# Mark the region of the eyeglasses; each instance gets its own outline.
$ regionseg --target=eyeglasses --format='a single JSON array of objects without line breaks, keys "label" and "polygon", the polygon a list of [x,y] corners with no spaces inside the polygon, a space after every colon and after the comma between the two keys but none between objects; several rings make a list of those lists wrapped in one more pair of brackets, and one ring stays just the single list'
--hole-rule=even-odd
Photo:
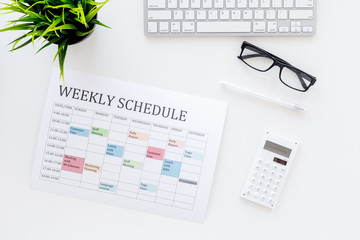
[{"label": "eyeglasses", "polygon": [[279,77],[281,82],[290,88],[298,91],[305,92],[316,82],[316,77],[304,72],[301,70],[293,66],[289,63],[274,55],[256,46],[244,41],[241,47],[241,54],[237,57],[250,67],[261,72],[265,72],[276,66],[280,67]]}]

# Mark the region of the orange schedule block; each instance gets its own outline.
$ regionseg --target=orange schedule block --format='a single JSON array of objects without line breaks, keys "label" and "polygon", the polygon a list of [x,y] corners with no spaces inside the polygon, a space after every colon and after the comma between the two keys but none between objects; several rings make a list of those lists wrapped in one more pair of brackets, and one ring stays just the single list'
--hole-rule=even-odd
[{"label": "orange schedule block", "polygon": [[148,134],[136,131],[129,131],[129,133],[128,137],[132,139],[135,139],[143,141],[147,141],[149,136]]},{"label": "orange schedule block", "polygon": [[185,143],[185,142],[179,140],[173,139],[169,139],[168,142],[168,146],[174,147],[182,149],[184,149]]},{"label": "orange schedule block", "polygon": [[164,156],[165,150],[163,149],[152,147],[149,146],[147,150],[147,152],[146,157],[149,158],[159,160],[163,160]]},{"label": "orange schedule block", "polygon": [[68,155],[64,155],[62,167],[62,170],[77,173],[82,174],[85,160],[85,158],[81,158],[73,156]]}]

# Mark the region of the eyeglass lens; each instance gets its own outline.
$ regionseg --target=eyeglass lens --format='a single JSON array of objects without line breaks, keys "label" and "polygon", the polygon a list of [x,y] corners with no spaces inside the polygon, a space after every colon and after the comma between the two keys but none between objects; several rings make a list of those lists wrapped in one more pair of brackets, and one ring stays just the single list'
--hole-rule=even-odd
[{"label": "eyeglass lens", "polygon": [[280,73],[280,78],[283,83],[288,86],[295,89],[302,91],[304,91],[309,88],[309,87],[311,83],[311,78],[306,74],[302,72],[297,69],[289,67],[283,67]]},{"label": "eyeglass lens", "polygon": [[257,49],[250,46],[246,46],[243,51],[242,54],[242,60],[251,67],[256,69],[257,70],[262,71],[266,71],[271,68],[274,63],[274,60],[268,56],[268,55]]}]

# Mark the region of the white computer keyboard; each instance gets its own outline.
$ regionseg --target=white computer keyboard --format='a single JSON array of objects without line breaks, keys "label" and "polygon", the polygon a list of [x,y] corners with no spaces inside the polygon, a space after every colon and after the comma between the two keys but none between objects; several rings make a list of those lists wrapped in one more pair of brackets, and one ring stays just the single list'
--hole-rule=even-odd
[{"label": "white computer keyboard", "polygon": [[146,36],[311,36],[315,34],[316,16],[316,0],[144,0],[144,28]]}]

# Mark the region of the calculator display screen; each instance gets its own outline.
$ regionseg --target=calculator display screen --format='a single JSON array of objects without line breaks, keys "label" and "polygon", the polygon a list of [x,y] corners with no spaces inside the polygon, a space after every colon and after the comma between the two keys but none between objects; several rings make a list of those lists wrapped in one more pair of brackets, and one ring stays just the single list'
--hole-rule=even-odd
[{"label": "calculator display screen", "polygon": [[289,158],[290,155],[292,150],[283,146],[280,145],[267,140],[265,143],[264,148],[264,149],[274,153],[280,155],[284,157]]},{"label": "calculator display screen", "polygon": [[273,161],[283,165],[286,166],[287,162],[287,161],[280,159],[275,157],[273,160]]}]

